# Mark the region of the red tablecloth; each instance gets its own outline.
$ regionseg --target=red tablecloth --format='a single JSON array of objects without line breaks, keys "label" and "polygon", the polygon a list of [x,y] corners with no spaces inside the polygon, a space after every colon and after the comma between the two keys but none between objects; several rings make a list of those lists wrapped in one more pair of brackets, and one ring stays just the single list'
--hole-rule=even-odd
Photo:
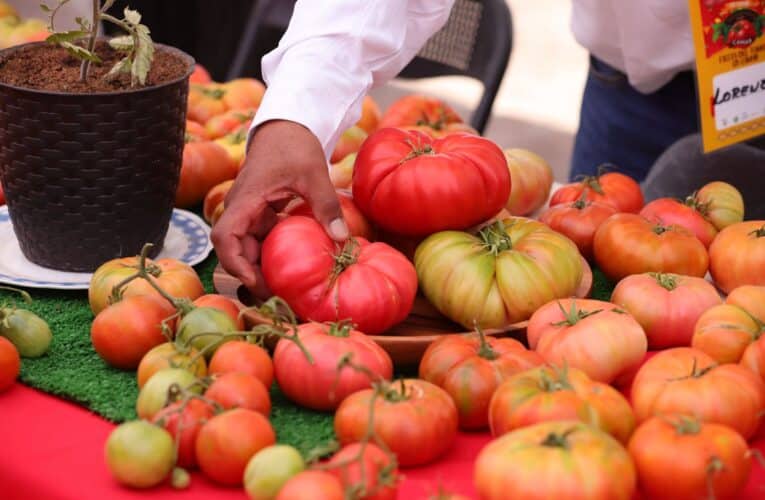
[{"label": "red tablecloth", "polygon": [[[214,485],[199,474],[194,474],[191,488],[182,492],[165,487],[142,491],[127,490],[115,484],[106,468],[103,457],[103,446],[108,435],[114,425],[80,407],[21,385],[17,385],[0,395],[0,498],[7,500],[83,500],[96,499],[103,500],[176,498],[180,500],[215,499],[247,499],[242,488],[224,488]],[[472,464],[479,451],[489,440],[488,433],[472,434],[461,433],[456,444],[450,453],[434,465],[403,471],[405,478],[399,489],[399,498],[403,500],[423,499],[437,490],[439,483],[451,491],[475,497],[472,485]],[[742,499],[747,500],[765,499],[765,469],[755,462],[752,476]],[[765,452],[765,433],[761,433],[755,444],[760,451]]]}]

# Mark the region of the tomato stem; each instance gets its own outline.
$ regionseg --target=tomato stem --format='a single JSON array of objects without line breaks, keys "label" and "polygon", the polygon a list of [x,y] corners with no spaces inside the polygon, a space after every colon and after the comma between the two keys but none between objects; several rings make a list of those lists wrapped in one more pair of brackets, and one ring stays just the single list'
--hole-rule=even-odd
[{"label": "tomato stem", "polygon": [[546,437],[540,444],[547,447],[557,447],[565,449],[569,448],[568,438],[574,431],[575,433],[576,428],[572,428],[560,434],[552,432],[546,436]]},{"label": "tomato stem", "polygon": [[0,290],[5,290],[17,293],[21,296],[24,302],[30,305],[33,301],[30,294],[27,292],[23,290],[17,288],[6,286],[0,286]]},{"label": "tomato stem", "polygon": [[478,357],[479,356],[490,361],[497,360],[500,356],[491,346],[487,340],[486,336],[481,327],[474,321],[474,328],[478,335],[479,341]]},{"label": "tomato stem", "polygon": [[697,418],[683,415],[679,415],[675,420],[666,420],[669,424],[673,426],[678,435],[693,435],[698,434],[701,430],[701,424]]},{"label": "tomato stem", "polygon": [[656,273],[649,273],[650,276],[654,278],[659,285],[669,291],[673,290],[678,287],[677,280],[677,276],[670,273],[663,273],[660,272]]},{"label": "tomato stem", "polygon": [[406,143],[411,147],[412,151],[405,156],[398,164],[401,164],[407,161],[423,155],[434,155],[435,151],[433,150],[432,145],[428,143],[424,145],[420,144],[421,143],[416,144],[407,138]]},{"label": "tomato stem", "polygon": [[714,489],[714,475],[723,472],[725,468],[724,464],[720,458],[716,456],[712,456],[706,468],[707,475],[706,479],[708,492],[708,500],[714,500],[716,497]]},{"label": "tomato stem", "polygon": [[588,206],[588,202],[587,202],[589,190],[586,186],[582,191],[582,192],[579,198],[571,204],[571,207],[578,210],[582,210]]},{"label": "tomato stem", "polygon": [[588,311],[582,309],[578,309],[576,305],[576,300],[572,300],[570,310],[567,312],[559,300],[557,303],[564,316],[564,320],[552,323],[553,326],[573,326],[583,319],[603,311],[599,309]]},{"label": "tomato stem", "polygon": [[757,238],[759,238],[765,236],[765,224],[759,228],[755,230],[750,232],[749,235],[753,235]]},{"label": "tomato stem", "polygon": [[551,366],[552,378],[547,369],[542,369],[540,377],[541,383],[541,389],[546,392],[553,392],[569,390],[573,390],[573,387],[570,382],[568,376],[568,367],[565,362],[563,367],[559,369],[554,366]]},{"label": "tomato stem", "polygon": [[502,220],[498,220],[493,223],[485,227],[479,231],[478,236],[486,250],[493,255],[499,255],[500,252],[511,250],[513,247],[512,239],[507,233],[505,224]]}]

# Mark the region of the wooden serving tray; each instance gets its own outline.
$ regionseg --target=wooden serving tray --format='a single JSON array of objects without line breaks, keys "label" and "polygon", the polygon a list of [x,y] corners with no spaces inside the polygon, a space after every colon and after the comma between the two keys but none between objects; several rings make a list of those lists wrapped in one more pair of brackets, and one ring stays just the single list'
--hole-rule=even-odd
[{"label": "wooden serving tray", "polygon": [[[451,321],[438,312],[424,297],[418,294],[411,313],[405,321],[391,328],[386,335],[377,335],[371,336],[391,357],[396,366],[416,366],[427,347],[441,336],[448,334],[467,333],[464,327]],[[213,275],[213,284],[218,293],[232,299],[241,307],[254,305],[255,301],[248,291],[238,279],[228,274],[219,264]],[[524,321],[499,329],[485,330],[486,335],[499,336],[511,336],[525,342],[526,328],[528,322]],[[586,260],[582,258],[584,271],[582,281],[576,295],[581,298],[587,297],[590,293],[593,281],[592,271]],[[244,316],[246,324],[250,327],[260,324],[269,323],[268,319],[251,310],[246,312]]]}]

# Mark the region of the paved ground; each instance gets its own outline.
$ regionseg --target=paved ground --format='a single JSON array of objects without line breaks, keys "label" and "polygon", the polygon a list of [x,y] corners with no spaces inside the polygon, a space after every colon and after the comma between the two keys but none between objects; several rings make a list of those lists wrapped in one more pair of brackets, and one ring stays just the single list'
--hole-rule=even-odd
[{"label": "paved ground", "polygon": [[[508,68],[495,104],[493,116],[485,134],[503,147],[523,147],[542,155],[553,167],[557,181],[565,180],[568,170],[574,135],[578,124],[581,95],[587,71],[587,53],[574,40],[569,25],[571,0],[507,0],[511,10],[515,36],[513,49]],[[481,84],[471,79],[459,77],[443,77],[412,82],[396,81],[372,93],[383,107],[405,93],[416,91],[426,93],[446,99],[467,117],[478,101],[482,92]]]}]

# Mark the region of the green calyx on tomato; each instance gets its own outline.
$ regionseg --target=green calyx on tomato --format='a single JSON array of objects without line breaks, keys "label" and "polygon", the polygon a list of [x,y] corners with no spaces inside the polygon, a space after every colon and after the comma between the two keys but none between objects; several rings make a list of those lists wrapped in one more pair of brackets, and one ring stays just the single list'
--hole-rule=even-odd
[{"label": "green calyx on tomato", "polygon": [[603,311],[602,309],[598,309],[590,311],[585,311],[587,310],[577,308],[575,299],[571,301],[571,309],[568,312],[559,301],[558,305],[563,314],[565,319],[559,322],[553,324],[553,326],[572,326],[576,324],[580,321],[588,317]]},{"label": "green calyx on tomato", "polygon": [[569,390],[575,390],[569,381],[567,365],[562,368],[563,369],[552,368],[554,372],[555,378],[551,377],[548,372],[543,370],[540,375],[540,389],[546,392],[553,392]]},{"label": "green calyx on tomato", "polygon": [[704,203],[699,200],[697,196],[698,192],[695,192],[690,195],[686,197],[683,203],[687,206],[692,208],[698,212],[705,217],[708,215],[711,203],[711,201]]},{"label": "green calyx on tomato", "polygon": [[569,449],[568,436],[575,432],[576,428],[572,428],[560,434],[553,432],[547,435],[545,439],[540,443],[541,446],[557,448]]},{"label": "green calyx on tomato", "polygon": [[360,251],[360,246],[354,237],[352,237],[346,241],[341,249],[333,256],[334,262],[330,283],[334,283],[335,280],[344,270],[357,262]]},{"label": "green calyx on tomato", "polygon": [[499,255],[502,252],[513,249],[513,245],[511,237],[507,234],[505,225],[501,219],[480,230],[478,236],[486,250],[486,251],[495,256]]},{"label": "green calyx on tomato", "polygon": [[217,100],[222,99],[226,92],[224,89],[218,88],[207,88],[201,87],[200,92],[205,96]]},{"label": "green calyx on tomato", "polygon": [[429,121],[427,114],[423,110],[422,117],[416,123],[417,126],[426,126],[438,131],[443,130],[447,123],[448,118],[446,112],[444,108],[439,108],[439,116],[437,120],[433,122]]},{"label": "green calyx on tomato", "polygon": [[485,334],[481,328],[476,324],[475,329],[478,335],[479,341],[479,348],[477,354],[482,358],[492,361],[498,359],[500,356],[494,349],[493,350],[487,341]]},{"label": "green calyx on tomato", "polygon": [[679,435],[697,435],[701,430],[701,424],[697,418],[681,415],[675,420],[670,420],[668,421]]},{"label": "green calyx on tomato", "polygon": [[353,324],[349,321],[346,320],[338,322],[333,322],[328,324],[329,328],[328,335],[333,337],[346,338],[350,336],[350,332],[353,328]]},{"label": "green calyx on tomato", "polygon": [[750,235],[754,235],[754,237],[759,238],[765,236],[765,225],[764,225],[759,228],[749,233]]},{"label": "green calyx on tomato", "polygon": [[416,158],[423,155],[433,155],[436,153],[433,149],[431,144],[416,144],[409,139],[407,139],[406,142],[413,150],[398,163],[400,164],[404,163],[409,160]]},{"label": "green calyx on tomato", "polygon": [[411,396],[408,394],[404,379],[400,379],[399,384],[395,384],[382,383],[380,390],[381,395],[386,401],[394,403],[403,402],[409,400]]},{"label": "green calyx on tomato", "polygon": [[676,381],[688,379],[693,378],[701,378],[719,365],[717,363],[711,364],[705,368],[699,369],[697,360],[698,359],[694,358],[690,374],[672,379],[669,379],[669,381]]},{"label": "green calyx on tomato", "polygon": [[659,285],[669,291],[674,290],[677,286],[677,281],[676,277],[670,274],[662,273],[653,273],[649,273],[652,278],[653,277]]}]

